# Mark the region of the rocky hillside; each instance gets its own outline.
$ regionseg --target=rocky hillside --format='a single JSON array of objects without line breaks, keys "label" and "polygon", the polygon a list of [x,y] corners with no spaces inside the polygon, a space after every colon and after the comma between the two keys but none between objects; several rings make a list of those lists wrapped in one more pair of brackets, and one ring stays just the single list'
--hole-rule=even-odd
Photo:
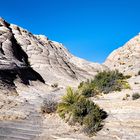
[{"label": "rocky hillside", "polygon": [[118,49],[114,50],[109,56],[105,62],[104,64],[107,66],[109,66],[109,68],[113,69],[117,69],[126,74],[132,75],[136,75],[140,69],[140,62],[139,64],[140,60],[140,34],[136,36],[129,41],[123,46]]},{"label": "rocky hillside", "polygon": [[128,75],[132,76],[128,81],[130,85],[131,89],[120,91],[122,92],[115,92],[105,95],[98,100],[94,101],[104,108],[108,113],[109,115],[107,119],[106,120],[105,127],[99,132],[97,137],[95,137],[95,140],[130,140],[134,139],[135,140],[139,140],[140,138],[140,113],[139,115],[140,109],[140,100],[132,100],[132,98],[133,94],[138,93],[139,95],[140,91],[140,75],[139,77],[138,73],[140,70],[140,34],[139,34],[126,43],[125,45],[113,51],[108,57],[104,63],[107,66],[112,70],[117,69],[126,75]]}]

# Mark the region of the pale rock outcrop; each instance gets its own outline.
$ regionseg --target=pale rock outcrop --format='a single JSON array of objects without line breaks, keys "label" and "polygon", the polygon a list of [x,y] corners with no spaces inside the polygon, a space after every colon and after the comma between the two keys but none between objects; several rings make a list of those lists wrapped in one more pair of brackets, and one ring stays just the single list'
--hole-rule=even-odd
[{"label": "pale rock outcrop", "polygon": [[139,34],[133,38],[129,41],[123,46],[115,50],[111,53],[107,59],[104,64],[110,68],[111,69],[117,69],[121,72],[129,75],[137,75],[137,74],[140,69],[140,34]]},{"label": "pale rock outcrop", "polygon": [[69,83],[73,84],[74,85],[79,81],[86,79],[84,78],[89,78],[96,74],[98,71],[102,71],[105,67],[101,65],[92,63],[90,63],[82,59],[76,57],[69,53],[67,49],[60,43],[53,41],[50,40],[46,37],[42,35],[34,35],[23,29],[15,25],[11,24],[10,28],[16,40],[20,46],[27,55],[30,66],[43,77],[44,81],[49,84],[54,84],[52,83],[57,82],[62,85],[65,86]]}]

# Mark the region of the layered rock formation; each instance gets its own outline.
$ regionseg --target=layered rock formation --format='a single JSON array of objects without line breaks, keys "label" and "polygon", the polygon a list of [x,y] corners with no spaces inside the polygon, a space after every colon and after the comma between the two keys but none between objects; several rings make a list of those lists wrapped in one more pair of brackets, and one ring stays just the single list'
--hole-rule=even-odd
[{"label": "layered rock formation", "polygon": [[136,36],[129,41],[123,46],[118,49],[114,50],[109,56],[105,62],[104,64],[107,66],[109,66],[110,69],[118,69],[120,72],[131,75],[136,75],[140,69],[140,62],[139,64],[140,58],[140,34]]},{"label": "layered rock formation", "polygon": [[[11,24],[8,23],[1,18],[0,21],[0,47],[1,61],[0,70],[15,70],[17,71],[22,69],[24,71],[26,68],[26,73],[28,68],[29,68],[32,74],[33,70],[36,76],[33,76],[34,78],[30,80],[37,79],[45,83],[52,84],[56,82],[60,83],[62,85],[66,85],[71,82],[73,83],[86,78],[90,77],[96,73],[98,71],[102,70],[103,68],[102,66],[98,64],[90,63],[84,60],[78,58],[69,53],[67,49],[61,44],[50,40],[46,37],[42,35],[34,35],[27,31],[15,25]],[[28,76],[30,75],[29,73]]]}]

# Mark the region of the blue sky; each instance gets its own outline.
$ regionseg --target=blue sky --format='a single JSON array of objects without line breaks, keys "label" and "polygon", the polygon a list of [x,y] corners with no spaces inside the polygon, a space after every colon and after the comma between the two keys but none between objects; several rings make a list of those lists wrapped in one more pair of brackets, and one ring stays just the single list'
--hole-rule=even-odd
[{"label": "blue sky", "polygon": [[121,46],[129,40],[140,32],[140,0],[0,0],[0,16],[6,19],[8,22],[16,24],[26,29],[35,34],[43,34],[50,38],[49,39],[57,41],[62,43],[75,55],[88,60],[102,63],[110,53],[113,50]]}]

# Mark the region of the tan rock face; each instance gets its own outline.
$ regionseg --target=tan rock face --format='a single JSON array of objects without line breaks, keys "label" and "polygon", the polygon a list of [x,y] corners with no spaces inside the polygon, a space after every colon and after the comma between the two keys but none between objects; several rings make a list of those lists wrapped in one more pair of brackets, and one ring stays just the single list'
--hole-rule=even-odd
[{"label": "tan rock face", "polygon": [[129,41],[122,47],[116,50],[115,50],[111,53],[107,59],[104,64],[107,66],[109,66],[109,68],[113,69],[117,69],[121,72],[127,74],[133,75],[137,74],[140,69],[140,62],[139,64],[140,60],[140,35],[138,35],[136,36]]}]

